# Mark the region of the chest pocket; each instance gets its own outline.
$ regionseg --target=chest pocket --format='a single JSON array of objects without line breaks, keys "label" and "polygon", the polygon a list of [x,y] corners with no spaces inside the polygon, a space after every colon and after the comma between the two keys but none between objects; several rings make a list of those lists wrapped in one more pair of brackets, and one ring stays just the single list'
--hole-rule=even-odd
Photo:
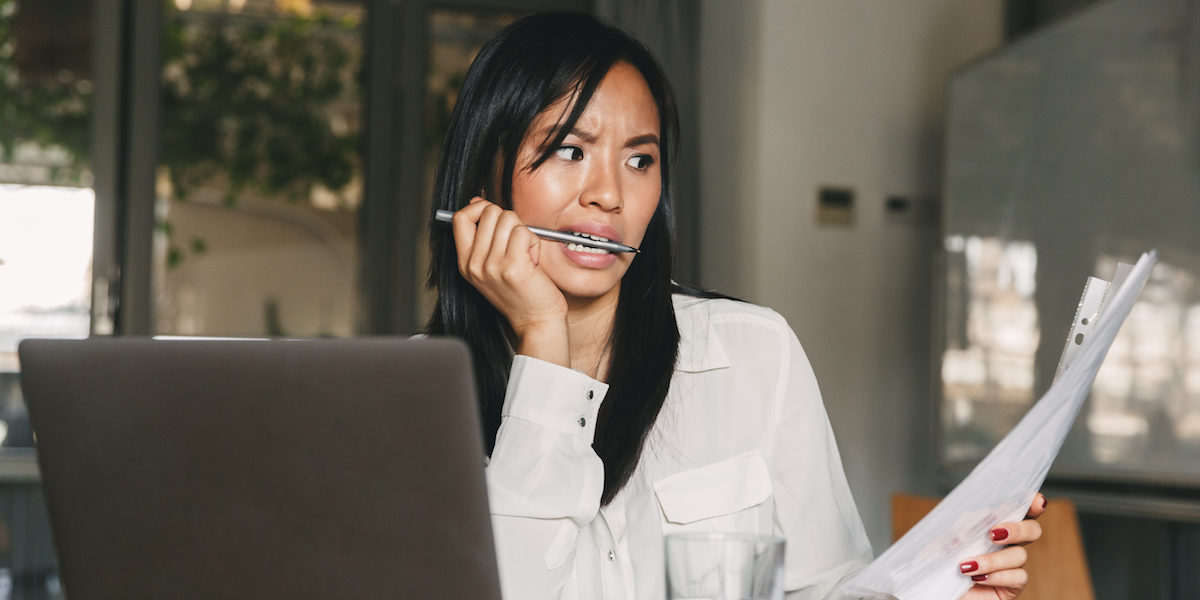
[{"label": "chest pocket", "polygon": [[654,482],[653,487],[663,516],[663,535],[686,532],[730,532],[760,534],[769,534],[772,528],[771,503],[772,487],[766,463],[757,449],[719,462],[682,472]]}]

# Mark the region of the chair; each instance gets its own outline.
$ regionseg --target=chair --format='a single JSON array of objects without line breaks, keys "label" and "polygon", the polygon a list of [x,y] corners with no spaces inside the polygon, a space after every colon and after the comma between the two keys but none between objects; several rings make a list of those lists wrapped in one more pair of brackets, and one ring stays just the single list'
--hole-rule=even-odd
[{"label": "chair", "polygon": [[[1095,596],[1082,542],[1075,506],[1070,500],[1060,498],[1050,500],[1047,511],[1037,519],[1044,530],[1040,540],[1026,547],[1028,554],[1026,569],[1030,577],[1029,583],[1020,597],[1021,600],[1094,600]],[[892,498],[892,536],[895,541],[937,505],[937,498],[905,494],[895,494]]]}]

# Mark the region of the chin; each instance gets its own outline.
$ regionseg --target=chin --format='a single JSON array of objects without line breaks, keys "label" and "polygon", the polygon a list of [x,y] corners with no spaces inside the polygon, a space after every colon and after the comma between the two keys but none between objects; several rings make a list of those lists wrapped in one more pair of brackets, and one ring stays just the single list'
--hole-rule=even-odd
[{"label": "chin", "polygon": [[594,300],[605,296],[610,293],[615,291],[615,286],[561,286],[560,289],[565,297],[583,300]]},{"label": "chin", "polygon": [[600,298],[613,292],[618,287],[619,279],[609,276],[598,276],[594,274],[589,276],[566,277],[555,282],[557,286],[566,297],[584,300],[592,300]]},{"label": "chin", "polygon": [[605,269],[586,269],[567,263],[546,265],[547,273],[558,288],[566,297],[581,300],[595,300],[615,292],[619,286],[621,280],[628,270],[629,263],[625,261],[620,261]]}]

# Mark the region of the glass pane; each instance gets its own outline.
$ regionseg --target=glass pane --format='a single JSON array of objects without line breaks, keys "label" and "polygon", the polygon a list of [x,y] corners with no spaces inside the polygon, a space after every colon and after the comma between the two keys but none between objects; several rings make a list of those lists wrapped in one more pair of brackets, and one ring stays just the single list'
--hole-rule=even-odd
[{"label": "glass pane", "polygon": [[[426,79],[423,183],[421,215],[430,213],[436,162],[455,102],[469,66],[478,51],[487,40],[507,24],[520,17],[522,13],[450,8],[438,8],[429,10],[427,24],[429,47]],[[417,241],[416,253],[419,263],[417,273],[428,273],[429,258],[427,233],[423,230]],[[434,297],[421,285],[422,293],[418,308],[417,322],[423,325],[431,312]]]},{"label": "glass pane", "polygon": [[[91,40],[93,3],[89,0],[0,0],[0,448],[0,461],[8,467],[32,459],[33,438],[20,390],[16,349],[19,340],[31,337],[84,337],[90,330],[90,312],[94,197],[89,166],[90,124],[92,103]],[[51,536],[39,487],[36,481],[18,478],[0,481],[0,598],[62,598]]]},{"label": "glass pane", "polygon": [[64,11],[61,2],[0,0],[0,447],[32,447],[32,440],[17,378],[16,346],[20,339],[34,336],[79,337],[89,333],[94,195],[88,165],[91,98],[90,48],[91,32],[90,2],[75,3],[74,10]]},{"label": "glass pane", "polygon": [[1143,250],[1158,249],[1158,264],[1113,344],[1069,436],[1058,454],[1052,474],[1066,478],[1200,487],[1200,249],[1196,233],[1200,217],[1200,182],[1197,158],[1200,145],[1200,47],[1195,36],[1161,36],[1180,23],[1200,23],[1200,6],[1178,1],[1117,0],[1100,4],[957,71],[949,83],[945,189],[944,343],[942,347],[943,455],[950,463],[968,464],[978,459],[1024,415],[1029,405],[1051,385],[1087,276],[1112,279],[1117,261],[1132,264]]},{"label": "glass pane", "polygon": [[362,5],[353,3],[298,0],[173,0],[165,13],[162,138],[157,185],[157,229],[154,253],[155,328],[158,333],[188,335],[346,336],[355,333],[358,308],[359,249],[357,223],[362,194],[361,126],[362,116]]},{"label": "glass pane", "polygon": [[[89,330],[94,193],[90,188],[0,183],[0,291],[0,373],[17,372],[16,347],[20,339],[31,337],[87,337]],[[4,394],[0,390],[0,420],[6,412]],[[0,438],[6,446],[11,442],[2,435],[5,427],[0,423]]]},{"label": "glass pane", "polygon": [[943,399],[942,416],[944,455],[951,462],[967,462],[978,459],[1008,433],[1034,400],[1034,356],[1040,342],[1040,325],[1034,298],[1038,254],[1032,244],[993,237],[969,236],[947,236],[946,275],[948,283],[943,309],[946,315],[945,344],[941,365]]}]

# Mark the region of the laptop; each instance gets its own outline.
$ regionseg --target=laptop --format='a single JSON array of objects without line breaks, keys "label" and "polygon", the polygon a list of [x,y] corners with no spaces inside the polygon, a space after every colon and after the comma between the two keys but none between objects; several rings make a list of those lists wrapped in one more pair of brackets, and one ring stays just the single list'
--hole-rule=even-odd
[{"label": "laptop", "polygon": [[80,340],[25,340],[19,348],[24,393],[35,433],[43,485],[67,598],[77,599],[354,598],[500,598],[483,469],[484,459],[469,354],[463,343],[446,339],[262,340],[162,340],[117,337]]}]

